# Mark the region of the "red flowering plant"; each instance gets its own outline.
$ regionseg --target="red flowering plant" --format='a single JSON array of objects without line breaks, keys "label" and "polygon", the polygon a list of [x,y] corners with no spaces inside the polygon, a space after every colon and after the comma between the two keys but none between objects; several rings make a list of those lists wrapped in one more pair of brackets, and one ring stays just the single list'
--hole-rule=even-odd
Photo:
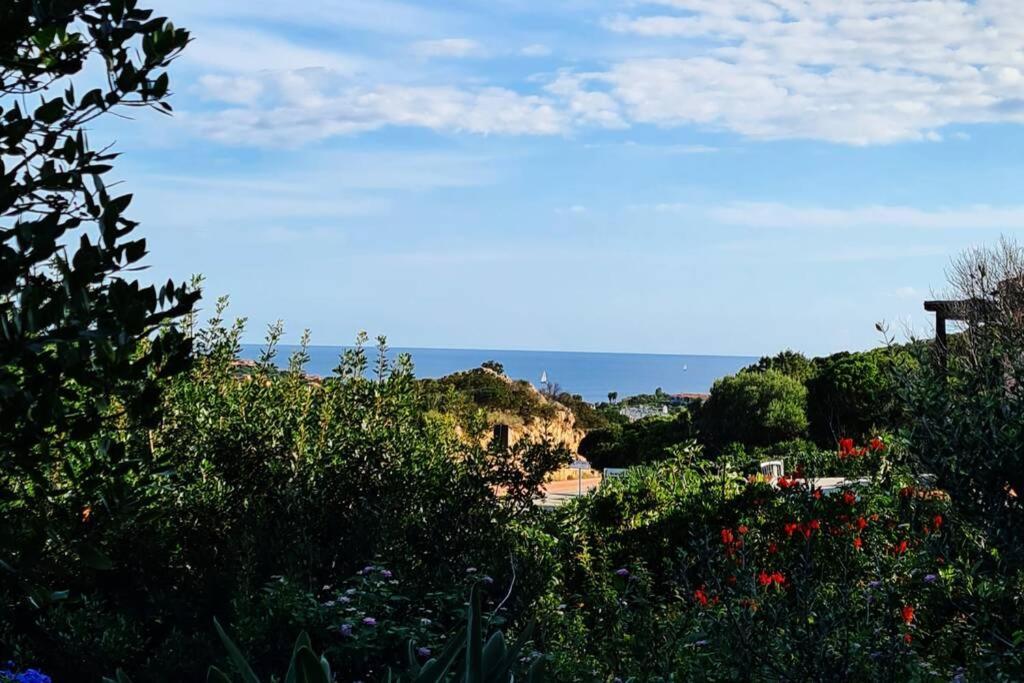
[{"label": "red flowering plant", "polygon": [[[600,627],[622,640],[615,646],[589,630],[588,648],[618,647],[630,642],[631,666],[602,672],[608,675],[661,676],[697,665],[771,679],[785,678],[797,670],[811,679],[875,679],[881,671],[898,680],[917,675],[924,666],[955,672],[953,663],[928,660],[956,620],[944,597],[949,581],[939,563],[949,527],[940,498],[900,498],[903,481],[887,477],[838,488],[813,488],[801,477],[787,477],[783,486],[722,473],[698,475],[664,466],[659,477],[670,482],[693,477],[662,505],[647,508],[602,537],[616,555],[615,563],[634,562],[646,569],[643,602],[637,601],[637,588],[624,586],[627,603],[612,622],[604,609]],[[664,629],[649,623],[651,611],[670,621],[676,634],[653,649],[663,658],[668,642],[678,643],[672,671],[658,668],[645,652],[653,650],[644,629]],[[651,492],[625,493],[631,482],[615,482],[616,496],[622,503],[634,496],[651,502]],[[601,489],[592,498],[578,503],[578,515],[612,493]],[[903,606],[914,608],[913,620],[908,624]]]}]

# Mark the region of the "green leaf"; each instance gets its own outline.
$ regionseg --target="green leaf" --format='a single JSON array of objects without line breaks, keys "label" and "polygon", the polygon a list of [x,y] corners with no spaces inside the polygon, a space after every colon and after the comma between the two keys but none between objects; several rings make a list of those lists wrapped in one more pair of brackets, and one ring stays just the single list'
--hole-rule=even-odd
[{"label": "green leaf", "polygon": [[232,683],[230,678],[222,671],[215,666],[211,666],[208,670],[207,679],[207,683]]},{"label": "green leaf", "polygon": [[214,618],[214,626],[232,661],[245,683],[260,683],[258,678],[239,649],[229,637],[221,626],[216,618]]},{"label": "green leaf", "polygon": [[108,556],[94,546],[89,544],[83,544],[79,549],[79,556],[83,563],[94,569],[102,571],[110,571],[113,567],[112,562]]},{"label": "green leaf", "polygon": [[480,599],[477,586],[473,585],[471,592],[468,610],[467,651],[467,683],[483,683],[483,672],[482,659],[483,655],[482,630],[480,608]]}]

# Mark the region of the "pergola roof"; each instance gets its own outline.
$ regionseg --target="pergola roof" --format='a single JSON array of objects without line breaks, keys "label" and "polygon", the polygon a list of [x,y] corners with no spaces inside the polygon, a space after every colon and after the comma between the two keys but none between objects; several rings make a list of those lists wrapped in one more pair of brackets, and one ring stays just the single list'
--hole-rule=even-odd
[{"label": "pergola roof", "polygon": [[924,302],[924,309],[929,312],[935,313],[940,317],[945,319],[954,321],[967,319],[967,315],[969,311],[979,312],[993,305],[993,301],[977,298],[964,300],[933,300]]}]

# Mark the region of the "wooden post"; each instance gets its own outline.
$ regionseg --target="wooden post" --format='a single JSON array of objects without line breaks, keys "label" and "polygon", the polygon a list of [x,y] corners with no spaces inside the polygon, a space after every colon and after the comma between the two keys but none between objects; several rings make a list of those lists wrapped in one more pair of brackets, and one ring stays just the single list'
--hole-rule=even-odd
[{"label": "wooden post", "polygon": [[944,369],[947,365],[947,358],[948,354],[947,341],[946,317],[943,312],[936,312],[936,339],[935,339],[940,367]]}]

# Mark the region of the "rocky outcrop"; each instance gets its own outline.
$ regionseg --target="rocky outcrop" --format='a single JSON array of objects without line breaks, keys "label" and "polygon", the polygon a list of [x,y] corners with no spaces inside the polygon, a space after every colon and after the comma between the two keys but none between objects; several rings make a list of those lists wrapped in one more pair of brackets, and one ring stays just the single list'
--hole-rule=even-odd
[{"label": "rocky outcrop", "polygon": [[[493,373],[497,377],[515,386],[516,391],[532,392],[533,397],[543,408],[538,414],[526,417],[516,414],[489,410],[487,414],[489,427],[505,423],[509,428],[509,443],[513,445],[524,438],[534,442],[545,440],[555,445],[564,446],[571,454],[577,455],[579,445],[586,432],[577,426],[574,413],[563,405],[545,396],[533,386],[514,382],[505,376]],[[482,438],[485,444],[491,437],[489,433]]]}]

